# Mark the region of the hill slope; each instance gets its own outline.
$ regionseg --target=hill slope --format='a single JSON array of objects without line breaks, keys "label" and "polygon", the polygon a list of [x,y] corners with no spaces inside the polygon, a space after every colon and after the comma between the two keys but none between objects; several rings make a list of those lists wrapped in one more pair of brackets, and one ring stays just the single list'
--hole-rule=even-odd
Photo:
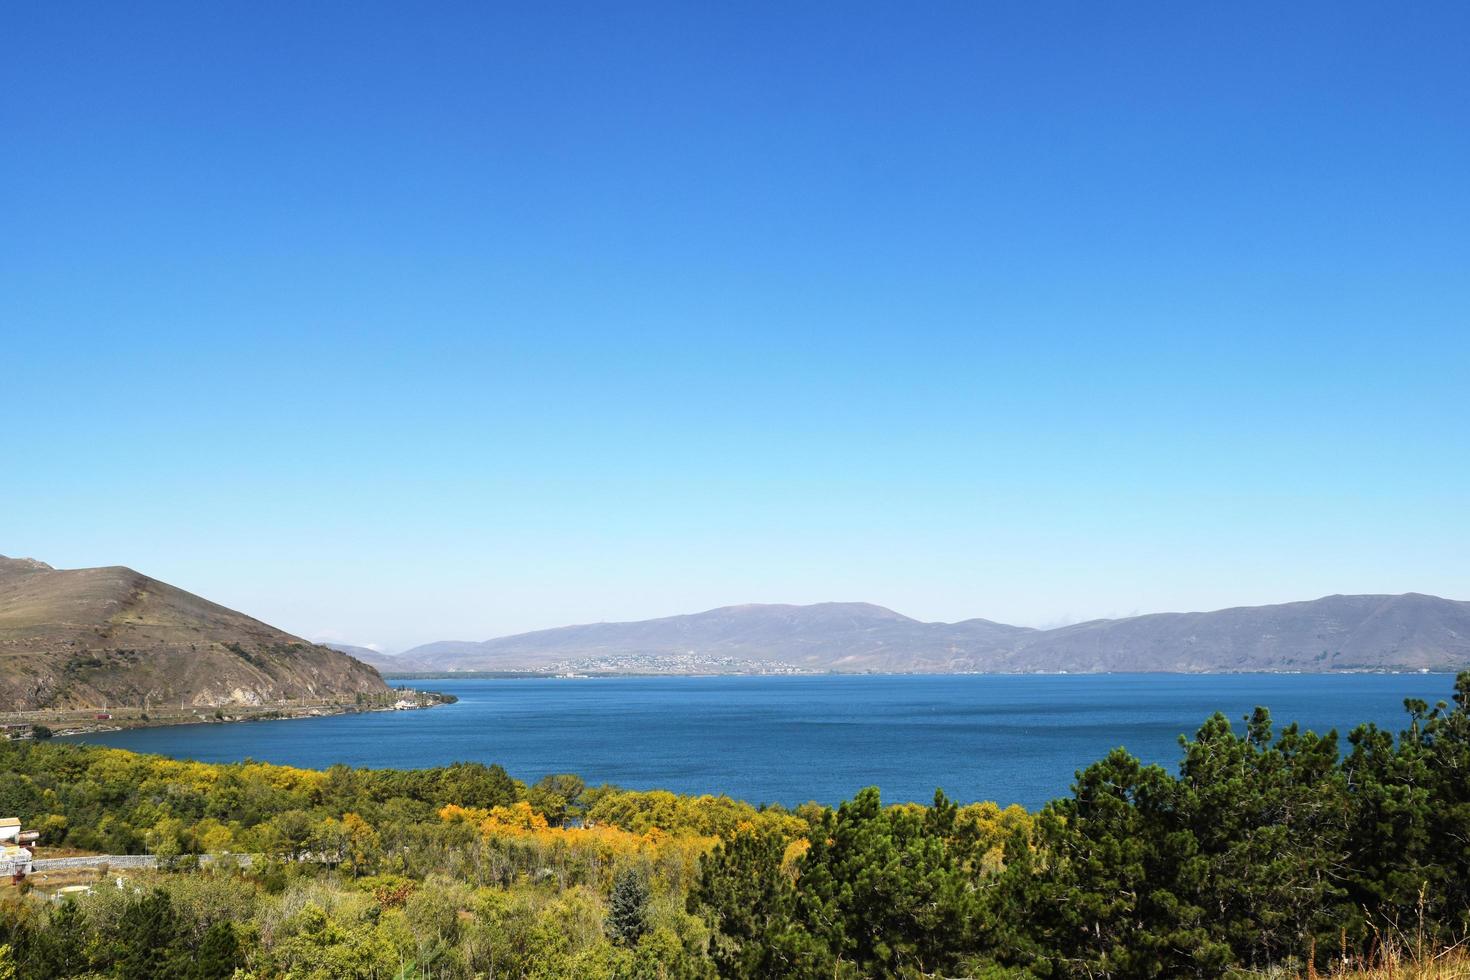
[{"label": "hill slope", "polygon": [[1026,629],[979,619],[950,624],[920,622],[879,606],[860,603],[827,603],[807,606],[748,605],[638,622],[593,624],[552,629],[478,642],[448,641],[419,646],[393,659],[404,670],[534,669],[594,665],[628,668],[749,670],[780,664],[814,670],[947,672],[952,671],[1167,671],[1190,672],[1271,670],[1456,669],[1470,665],[1470,603],[1408,593],[1404,595],[1333,596],[1311,601],[1193,613],[1169,613],[1089,622],[1052,630]]},{"label": "hill slope", "polygon": [[331,697],[388,690],[374,668],[125,567],[58,570],[35,560],[0,558],[0,709],[189,703],[193,705],[256,704],[305,697]]}]

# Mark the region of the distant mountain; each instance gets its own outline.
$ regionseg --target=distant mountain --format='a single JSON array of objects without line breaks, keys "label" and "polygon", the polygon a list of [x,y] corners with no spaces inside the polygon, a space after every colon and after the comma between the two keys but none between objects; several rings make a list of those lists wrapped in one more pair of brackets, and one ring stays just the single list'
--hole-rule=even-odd
[{"label": "distant mountain", "polygon": [[476,643],[449,641],[427,644],[405,652],[398,659],[424,669],[493,669],[546,668],[583,660],[643,658],[685,662],[691,668],[757,669],[763,664],[784,664],[817,670],[961,670],[975,650],[990,653],[1006,649],[1033,631],[979,620],[956,624],[925,624],[876,605],[861,603],[824,603],[813,605],[745,605],[720,608],[701,613],[638,622],[590,624],[545,630]]},{"label": "distant mountain", "polygon": [[744,605],[646,621],[561,627],[478,642],[446,641],[419,646],[393,659],[401,670],[476,670],[593,668],[744,672],[786,666],[810,670],[951,672],[960,671],[1029,672],[1169,671],[1186,672],[1275,670],[1326,671],[1392,669],[1456,669],[1470,666],[1470,603],[1408,593],[1401,596],[1332,596],[1312,601],[1194,613],[1168,613],[1082,623],[1051,630],[1027,629],[976,618],[952,624],[920,622],[879,606],[861,603],[826,603],[814,605]]},{"label": "distant mountain", "polygon": [[0,558],[0,709],[188,703],[195,706],[263,703],[303,697],[326,697],[388,690],[375,669],[341,653],[310,642],[125,567],[58,570],[33,559]]},{"label": "distant mountain", "polygon": [[1337,595],[1309,601],[1257,607],[1239,607],[1204,613],[1169,613],[1083,623],[1048,631],[1015,653],[1028,669],[1087,671],[1114,670],[1197,671],[1297,670],[1310,672],[1376,669],[1458,669],[1470,666],[1470,603],[1411,593],[1403,595]]},{"label": "distant mountain", "polygon": [[397,669],[401,670],[402,666],[397,657],[379,652],[367,647],[338,643],[326,643],[322,645],[348,655],[378,670],[380,673]]}]

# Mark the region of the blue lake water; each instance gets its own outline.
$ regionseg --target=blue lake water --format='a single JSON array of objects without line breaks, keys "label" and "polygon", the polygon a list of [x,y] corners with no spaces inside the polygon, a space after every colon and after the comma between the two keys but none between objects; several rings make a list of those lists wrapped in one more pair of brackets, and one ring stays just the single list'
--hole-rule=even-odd
[{"label": "blue lake water", "polygon": [[426,710],[249,723],[144,729],[84,737],[86,741],[216,763],[247,758],[314,768],[339,762],[370,767],[424,767],[464,760],[497,763],[527,782],[554,772],[576,772],[590,782],[692,793],[724,793],[754,802],[839,802],[866,785],[879,785],[886,800],[929,800],[937,786],[962,802],[989,799],[1034,807],[1069,790],[1074,772],[1118,745],[1172,769],[1180,756],[1177,740],[1218,709],[1236,721],[1256,705],[1267,705],[1280,725],[1293,719],[1318,732],[1371,720],[1398,731],[1404,698],[1448,699],[1453,686],[1449,675],[1147,675],[1041,675],[713,677],[558,679],[454,679],[416,682],[422,687],[457,694],[458,704]]}]

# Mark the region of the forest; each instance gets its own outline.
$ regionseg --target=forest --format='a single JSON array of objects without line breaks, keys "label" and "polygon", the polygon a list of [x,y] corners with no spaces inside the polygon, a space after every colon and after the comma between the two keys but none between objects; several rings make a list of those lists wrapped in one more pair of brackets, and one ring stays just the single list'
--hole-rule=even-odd
[{"label": "forest", "polygon": [[588,786],[571,774],[524,784],[497,767],[466,763],[425,770],[301,769],[251,762],[216,766],[43,740],[0,742],[0,811],[41,832],[43,848],[107,854],[157,854],[158,870],[101,873],[88,891],[61,898],[30,882],[5,887],[0,903],[0,978],[496,978],[1103,978],[1313,976],[1415,950],[1452,950],[1470,931],[1470,673],[1460,674],[1447,701],[1408,700],[1401,732],[1361,725],[1345,738],[1276,726],[1263,707],[1236,723],[1217,713],[1182,744],[1174,772],[1116,750],[1077,774],[1071,794],[1033,812],[986,803],[885,804],[874,787],[837,806],[757,807],[727,798]]}]

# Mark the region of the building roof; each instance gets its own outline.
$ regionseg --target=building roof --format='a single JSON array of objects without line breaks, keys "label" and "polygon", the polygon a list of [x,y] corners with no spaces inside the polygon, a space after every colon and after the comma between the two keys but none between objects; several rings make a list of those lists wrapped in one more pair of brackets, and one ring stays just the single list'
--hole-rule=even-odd
[{"label": "building roof", "polygon": [[18,818],[0,818],[0,827],[20,826],[22,821]]}]

